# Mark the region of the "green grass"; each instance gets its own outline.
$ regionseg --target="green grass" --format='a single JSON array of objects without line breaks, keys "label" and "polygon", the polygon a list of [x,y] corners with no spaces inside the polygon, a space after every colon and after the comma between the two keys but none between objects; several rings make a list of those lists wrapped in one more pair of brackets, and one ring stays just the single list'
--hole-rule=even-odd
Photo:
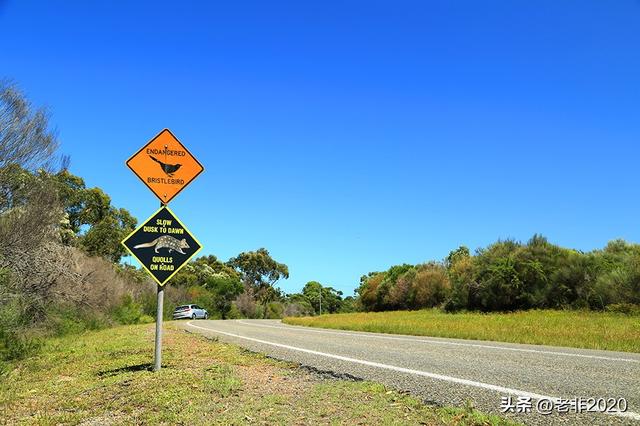
[{"label": "green grass", "polygon": [[415,399],[370,382],[355,382],[321,379],[292,364],[272,360],[243,350],[237,346],[209,340],[169,325],[165,327],[163,368],[158,374],[148,370],[152,360],[154,332],[153,325],[126,326],[48,340],[42,351],[38,355],[10,364],[11,368],[0,376],[0,423],[29,425],[80,424],[86,425],[109,424],[121,425],[138,424],[432,424],[478,425],[511,424],[499,417],[486,415],[469,408],[441,408],[426,406]]},{"label": "green grass", "polygon": [[284,322],[289,324],[339,329],[400,334],[482,340],[609,350],[631,352],[640,352],[640,316],[586,311],[570,311],[536,310],[511,313],[446,313],[436,309],[430,310],[357,313],[326,315],[317,317],[285,318]]}]

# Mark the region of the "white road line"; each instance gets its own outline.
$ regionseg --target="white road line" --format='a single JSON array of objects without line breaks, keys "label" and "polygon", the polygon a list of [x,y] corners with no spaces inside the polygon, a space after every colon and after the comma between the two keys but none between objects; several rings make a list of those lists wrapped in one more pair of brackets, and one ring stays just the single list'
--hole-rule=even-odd
[{"label": "white road line", "polygon": [[[562,398],[534,393],[470,380],[416,370],[375,362],[326,353],[283,344],[263,340],[203,327],[191,324],[191,322],[187,322],[188,326],[237,338],[295,351],[306,353],[358,364],[420,376],[490,390],[502,393],[530,398],[538,400],[543,399],[553,400],[557,404]],[[634,419],[635,420],[640,420],[640,414],[633,412],[617,412],[604,412],[607,414]]]},{"label": "white road line", "polygon": [[387,336],[370,333],[345,332],[324,330],[319,330],[303,326],[293,326],[287,325],[283,327],[252,323],[240,320],[236,320],[237,323],[250,326],[272,328],[284,330],[288,329],[327,334],[368,337],[382,339],[395,340],[454,346],[471,347],[500,350],[543,354],[594,359],[599,359],[611,361],[616,361],[640,363],[640,360],[625,358],[620,358],[603,356],[580,354],[565,352],[552,351],[533,349],[516,348],[478,344],[445,341],[428,339],[399,337],[395,336]]}]

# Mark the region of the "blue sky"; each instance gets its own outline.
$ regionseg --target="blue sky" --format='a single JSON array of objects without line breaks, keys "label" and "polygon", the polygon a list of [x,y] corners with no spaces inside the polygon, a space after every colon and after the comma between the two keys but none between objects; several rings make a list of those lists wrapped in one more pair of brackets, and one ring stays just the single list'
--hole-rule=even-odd
[{"label": "blue sky", "polygon": [[440,259],[462,243],[474,249],[504,237],[525,240],[538,231],[559,244],[585,250],[597,249],[616,237],[639,242],[640,66],[640,0],[473,1],[197,2],[115,2],[0,0],[0,76],[13,78],[36,104],[49,106],[64,152],[72,157],[71,171],[110,194],[115,205],[125,207],[142,221],[155,211],[159,202],[124,165],[126,159],[163,128],[168,127],[204,165],[207,171],[172,201],[171,208],[205,246],[201,254],[214,254],[224,260],[240,252],[265,247],[291,270],[291,278],[280,285],[287,292],[297,291],[312,278],[352,294],[362,274],[400,263]]}]

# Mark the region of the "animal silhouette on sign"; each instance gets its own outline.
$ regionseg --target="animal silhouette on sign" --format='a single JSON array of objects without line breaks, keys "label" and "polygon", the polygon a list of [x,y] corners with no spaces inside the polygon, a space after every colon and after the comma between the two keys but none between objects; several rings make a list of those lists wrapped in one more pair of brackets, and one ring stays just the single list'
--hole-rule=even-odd
[{"label": "animal silhouette on sign", "polygon": [[134,249],[150,247],[154,247],[155,254],[159,252],[157,251],[162,248],[168,248],[170,253],[175,250],[177,252],[182,254],[186,254],[183,249],[191,248],[186,241],[186,239],[179,240],[170,236],[164,235],[157,238],[153,241],[148,243],[145,243],[134,246]]},{"label": "animal silhouette on sign", "polygon": [[173,165],[164,163],[154,157],[150,155],[149,156],[151,159],[159,164],[164,173],[173,178],[173,174],[181,167],[181,164],[177,164]]}]

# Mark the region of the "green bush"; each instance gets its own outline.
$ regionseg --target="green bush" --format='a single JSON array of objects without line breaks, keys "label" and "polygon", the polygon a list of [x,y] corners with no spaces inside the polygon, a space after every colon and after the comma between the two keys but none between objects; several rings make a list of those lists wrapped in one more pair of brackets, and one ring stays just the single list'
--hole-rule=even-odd
[{"label": "green bush", "polygon": [[43,323],[45,333],[56,336],[62,336],[70,334],[77,334],[89,330],[96,330],[105,328],[111,325],[109,319],[103,314],[90,309],[82,309],[76,306],[71,305],[58,305],[50,308],[46,314],[47,321]]},{"label": "green bush", "polygon": [[267,319],[279,319],[283,318],[284,307],[282,303],[278,302],[270,302],[267,306],[267,313],[266,315]]},{"label": "green bush", "polygon": [[121,304],[111,311],[111,317],[120,324],[136,324],[141,323],[141,320],[144,314],[142,304],[136,303],[131,295],[125,295],[122,300]]},{"label": "green bush", "polygon": [[255,307],[255,311],[253,316],[251,317],[256,319],[260,319],[264,318],[264,308],[262,305],[258,305],[258,303]]},{"label": "green bush", "polygon": [[[26,299],[16,297],[1,305],[0,306],[0,359],[5,361],[26,358],[36,353],[41,347],[41,340],[28,330],[32,319],[28,316],[29,306]],[[7,278],[7,275],[1,274],[0,280]],[[9,368],[5,363],[3,369]]]},{"label": "green bush", "polygon": [[18,331],[4,331],[0,332],[0,354],[2,359],[6,361],[23,359],[31,356],[37,353],[42,346],[43,342],[41,338],[31,335],[25,330]]},{"label": "green bush", "polygon": [[242,318],[242,314],[238,308],[235,303],[232,303],[229,311],[227,315],[228,320],[229,319],[238,319]]},{"label": "green bush", "polygon": [[[157,294],[154,292],[146,292],[137,297],[137,301],[141,306],[142,311],[144,315],[147,315],[155,318],[157,309]],[[165,307],[167,307],[167,301],[165,301]],[[173,309],[170,310],[173,312]]]},{"label": "green bush", "polygon": [[145,314],[141,316],[138,322],[138,323],[143,324],[151,323],[155,322],[155,318],[149,315],[148,315]]}]

